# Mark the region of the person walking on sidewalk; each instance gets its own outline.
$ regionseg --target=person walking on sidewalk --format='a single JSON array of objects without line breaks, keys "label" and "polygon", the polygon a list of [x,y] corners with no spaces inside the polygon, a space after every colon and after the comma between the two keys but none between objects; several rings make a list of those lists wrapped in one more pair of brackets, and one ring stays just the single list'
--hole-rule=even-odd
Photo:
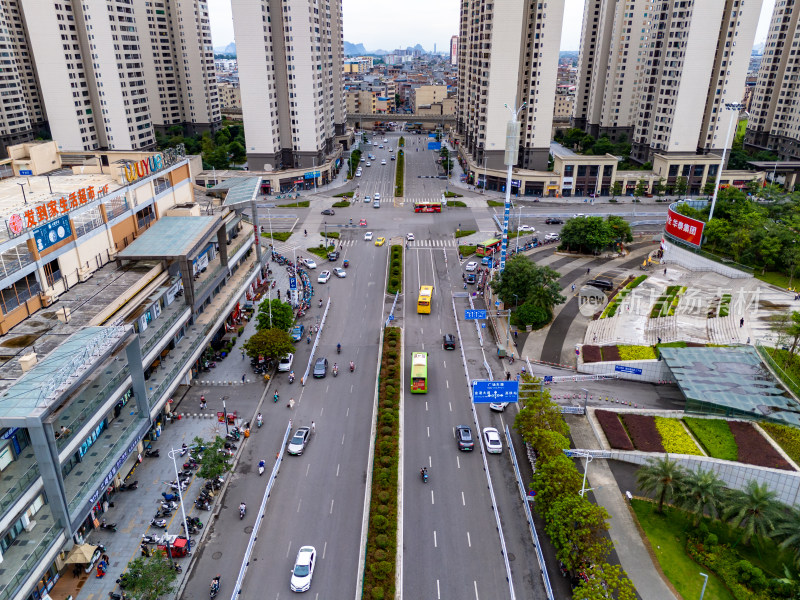
[{"label": "person walking on sidewalk", "polygon": [[246,355],[245,349],[243,347],[241,350],[242,359],[244,360]]},{"label": "person walking on sidewalk", "polygon": [[246,380],[246,374],[243,374],[242,377],[242,384],[244,384]]},{"label": "person walking on sidewalk", "polygon": [[201,395],[200,400],[200,410],[202,410],[207,408],[207,403],[204,395]]}]

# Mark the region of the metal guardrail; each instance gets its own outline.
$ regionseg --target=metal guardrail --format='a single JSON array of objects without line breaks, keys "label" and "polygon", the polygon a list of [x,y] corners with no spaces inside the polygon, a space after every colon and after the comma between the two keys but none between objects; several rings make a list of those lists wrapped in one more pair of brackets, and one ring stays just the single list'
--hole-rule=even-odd
[{"label": "metal guardrail", "polygon": [[282,461],[287,443],[292,427],[292,421],[290,420],[285,431],[280,450],[275,464],[269,478],[249,540],[239,573],[231,596],[231,600],[237,600],[242,588],[243,581],[247,571],[250,561],[251,554],[258,536],[258,532],[265,515],[265,508]]},{"label": "metal guardrail", "polygon": [[321,318],[318,330],[313,343],[308,363],[304,375],[301,380],[301,385],[305,387],[312,364],[315,358],[315,354],[325,323],[328,312],[329,312],[331,300],[329,296],[325,309]]},{"label": "metal guardrail", "polygon": [[541,545],[537,534],[524,484],[513,445],[508,424],[504,429],[506,437],[506,444],[509,450],[524,510],[533,542],[540,568],[540,571],[547,596],[549,600],[555,600],[553,590],[550,582],[546,564],[541,548]]},{"label": "metal guardrail", "polygon": [[770,355],[765,346],[763,346],[760,340],[756,340],[755,347],[762,360],[769,365],[778,377],[780,381],[795,397],[795,399],[800,399],[800,385],[778,365],[776,361]]}]

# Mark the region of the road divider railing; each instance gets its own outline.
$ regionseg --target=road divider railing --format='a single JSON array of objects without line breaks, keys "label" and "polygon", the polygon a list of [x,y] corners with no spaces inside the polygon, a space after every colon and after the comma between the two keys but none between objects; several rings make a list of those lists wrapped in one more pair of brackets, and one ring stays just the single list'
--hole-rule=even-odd
[{"label": "road divider railing", "polygon": [[251,554],[258,537],[258,533],[262,522],[265,516],[266,505],[283,459],[287,442],[292,428],[292,421],[290,420],[287,425],[281,444],[281,448],[279,452],[268,481],[248,543],[235,585],[231,596],[231,600],[238,600],[241,593],[245,575],[250,562]]},{"label": "road divider railing", "polygon": [[532,516],[525,485],[522,478],[512,440],[510,430],[507,424],[504,429],[506,438],[506,442],[512,462],[523,506],[536,553],[545,590],[549,600],[555,600],[547,569],[546,562],[542,552],[540,543]]},{"label": "road divider railing", "polygon": [[315,337],[311,350],[310,356],[303,376],[301,380],[301,385],[305,386],[315,357],[315,353],[319,343],[330,307],[331,301],[330,297],[329,297],[326,304],[325,309],[321,318],[318,330]]}]

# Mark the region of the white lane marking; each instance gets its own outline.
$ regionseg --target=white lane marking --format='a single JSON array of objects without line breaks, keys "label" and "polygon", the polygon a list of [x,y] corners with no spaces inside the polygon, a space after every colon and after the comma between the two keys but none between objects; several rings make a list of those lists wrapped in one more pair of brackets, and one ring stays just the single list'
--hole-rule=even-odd
[{"label": "white lane marking", "polygon": [[351,387],[350,392],[352,395],[354,388],[354,387],[351,383]]},{"label": "white lane marking", "polygon": [[443,365],[446,370],[447,366],[446,368],[446,362],[447,361],[443,360]]},{"label": "white lane marking", "polygon": [[324,407],[325,406],[321,407],[320,411],[320,415],[321,417],[324,411]]},{"label": "white lane marking", "polygon": [[322,558],[324,559],[325,557],[327,545],[327,542],[325,542],[323,547],[323,551]]},{"label": "white lane marking", "polygon": [[432,459],[430,455],[428,458],[428,467],[431,468],[432,468]]},{"label": "white lane marking", "polygon": [[467,531],[468,547],[471,547],[471,539],[469,531]]},{"label": "white lane marking", "polygon": [[448,401],[449,411],[452,412],[453,410],[452,406],[452,402]]},{"label": "white lane marking", "polygon": [[431,502],[433,506],[435,503],[434,493],[432,489],[431,492]]},{"label": "white lane marking", "polygon": [[465,506],[465,495],[463,491],[461,492],[462,500],[462,505]]},{"label": "white lane marking", "polygon": [[288,546],[287,549],[286,557],[288,558],[290,556],[291,546],[291,541],[290,541]]},{"label": "white lane marking", "polygon": [[430,428],[429,426],[426,428],[427,432],[427,437],[430,438]]},{"label": "white lane marking", "polygon": [[345,434],[342,435],[342,440],[341,444],[344,445],[345,439]]},{"label": "white lane marking", "polygon": [[449,389],[449,382],[448,380],[444,381],[446,382],[446,388]]},{"label": "white lane marking", "polygon": [[434,547],[437,548],[438,546],[437,539],[437,535],[436,530],[433,531]]},{"label": "white lane marking", "polygon": [[307,478],[309,473],[310,467],[310,462],[307,466],[306,474]]},{"label": "white lane marking", "polygon": [[474,581],[474,586],[475,596],[476,600],[479,600],[479,598],[477,586],[477,583],[478,582]]},{"label": "white lane marking", "polygon": [[301,508],[302,500],[301,498],[298,502],[297,514],[298,513],[299,513]]},{"label": "white lane marking", "polygon": [[425,411],[427,412],[429,409],[429,405],[427,401],[425,401]]},{"label": "white lane marking", "polygon": [[436,580],[437,594],[437,600],[440,600],[441,598],[440,587],[440,583],[438,579]]},{"label": "white lane marking", "polygon": [[349,417],[349,406],[346,410],[346,417]]},{"label": "white lane marking", "polygon": [[334,503],[334,499],[332,499],[331,502],[329,514],[332,514],[333,510]]},{"label": "white lane marking", "polygon": [[460,469],[460,458],[457,454],[457,468]]},{"label": "white lane marking", "polygon": [[340,476],[339,475],[340,468],[340,464],[337,464],[336,473],[336,477]]}]

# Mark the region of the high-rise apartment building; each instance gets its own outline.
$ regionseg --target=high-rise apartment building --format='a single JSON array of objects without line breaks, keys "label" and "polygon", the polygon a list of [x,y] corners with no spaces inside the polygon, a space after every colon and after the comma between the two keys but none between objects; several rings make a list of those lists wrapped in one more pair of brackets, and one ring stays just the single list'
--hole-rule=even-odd
[{"label": "high-rise apartment building", "polygon": [[343,76],[342,0],[233,0],[232,4],[248,161],[252,170],[272,170],[319,165],[333,148],[334,137],[345,132],[346,118]]},{"label": "high-rise apartment building", "polygon": [[475,162],[493,168],[503,168],[507,121],[512,117],[507,107],[526,105],[519,114],[521,129],[518,167],[526,169],[546,169],[549,157],[564,0],[552,0],[546,4],[517,0],[492,1],[488,0],[462,0],[458,55],[459,86],[457,100],[457,128],[466,150]]},{"label": "high-rise apartment building", "polygon": [[800,159],[800,111],[798,107],[800,96],[796,81],[800,67],[800,50],[797,45],[800,34],[800,2],[796,0],[784,0],[776,2],[751,104],[751,113],[745,138],[745,145],[757,149],[769,149],[779,154],[780,158],[796,160]]},{"label": "high-rise apartment building", "polygon": [[603,135],[619,140],[623,135],[632,143],[634,159],[644,162],[652,159],[653,154],[721,151],[725,145],[729,122],[737,116],[724,108],[725,102],[740,102],[762,1],[722,0],[587,0],[585,4],[574,121],[575,125],[596,136]]},{"label": "high-rise apartment building", "polygon": [[39,93],[39,88],[18,0],[0,0],[0,74],[3,102],[0,114],[0,156],[7,156],[7,146],[31,140],[34,136],[45,124],[46,120]]},{"label": "high-rise apartment building", "polygon": [[216,128],[221,121],[206,1],[197,0],[65,0],[55,3],[49,0],[0,0],[0,20],[7,24],[4,39],[13,68],[19,75],[14,81],[15,110],[0,116],[0,134],[4,137],[19,133],[19,126],[30,128],[47,120],[53,138],[62,150],[89,150],[101,148],[124,150],[146,149],[155,146],[155,128],[181,125],[190,132]]},{"label": "high-rise apartment building", "polygon": [[450,54],[449,61],[451,65],[458,65],[458,36],[455,35],[451,37],[450,44]]}]

